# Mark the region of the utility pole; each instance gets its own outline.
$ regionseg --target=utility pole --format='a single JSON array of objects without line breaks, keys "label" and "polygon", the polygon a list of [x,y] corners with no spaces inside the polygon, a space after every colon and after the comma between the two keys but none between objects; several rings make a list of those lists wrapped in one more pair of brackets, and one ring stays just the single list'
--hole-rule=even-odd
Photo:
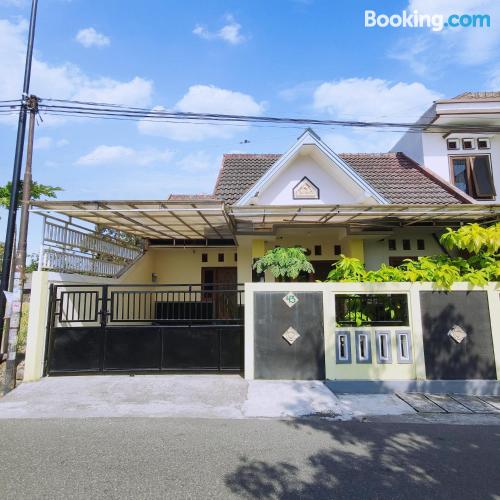
[{"label": "utility pole", "polygon": [[27,50],[24,75],[22,102],[18,122],[18,127],[12,181],[12,188],[6,232],[1,276],[0,283],[0,334],[3,333],[6,299],[3,292],[8,290],[9,285],[12,256],[14,249],[14,237],[16,225],[16,219],[18,200],[18,192],[22,166],[27,110],[27,105],[26,101],[28,97],[30,84],[32,60],[38,0],[32,0]]},{"label": "utility pole", "polygon": [[15,260],[15,267],[13,283],[13,294],[12,311],[9,323],[8,338],[7,358],[2,390],[3,395],[7,393],[15,387],[16,383],[16,365],[17,343],[18,336],[22,314],[22,304],[25,276],[25,272],[27,249],[27,240],[32,181],[32,166],[34,135],[36,118],[38,110],[38,98],[35,96],[30,96],[27,100],[27,107],[30,112],[30,119],[28,137],[26,164],[23,182],[22,203],[18,245]]}]

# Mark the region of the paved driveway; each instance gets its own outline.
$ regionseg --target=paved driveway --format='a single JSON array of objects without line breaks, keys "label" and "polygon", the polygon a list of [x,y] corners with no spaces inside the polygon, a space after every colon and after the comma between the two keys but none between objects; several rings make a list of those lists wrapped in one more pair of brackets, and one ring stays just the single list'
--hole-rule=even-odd
[{"label": "paved driveway", "polygon": [[236,375],[106,375],[99,376],[48,377],[37,382],[25,383],[0,400],[0,418],[49,418],[68,417],[75,418],[98,417],[174,417],[237,418],[264,417],[293,417],[318,414],[345,419],[366,415],[398,415],[416,413],[411,407],[393,395],[339,396],[332,393],[321,381],[247,381]]}]

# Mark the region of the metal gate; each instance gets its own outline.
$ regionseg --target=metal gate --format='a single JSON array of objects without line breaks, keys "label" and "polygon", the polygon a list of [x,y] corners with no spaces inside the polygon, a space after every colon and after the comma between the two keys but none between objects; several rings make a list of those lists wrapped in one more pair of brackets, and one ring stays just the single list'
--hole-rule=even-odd
[{"label": "metal gate", "polygon": [[157,371],[239,371],[243,369],[243,287],[238,285],[219,284],[187,285],[103,285],[84,284],[80,285],[51,285],[50,291],[45,366],[45,373],[50,375],[76,372],[93,373],[121,371],[130,372]]}]

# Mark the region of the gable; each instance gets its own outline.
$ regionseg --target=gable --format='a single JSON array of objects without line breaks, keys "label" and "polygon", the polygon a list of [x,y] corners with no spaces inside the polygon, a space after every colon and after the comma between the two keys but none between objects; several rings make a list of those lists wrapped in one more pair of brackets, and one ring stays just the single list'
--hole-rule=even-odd
[{"label": "gable", "polygon": [[[299,202],[293,198],[293,185],[290,197],[290,183],[296,184],[304,177],[311,179],[313,170],[318,179],[312,181],[323,190],[321,183],[327,191],[321,198],[314,200],[307,200],[307,204],[365,203],[364,202],[387,204],[387,200],[382,196],[351,167],[337,155],[311,130],[307,129],[298,139],[296,143],[280,158],[273,165],[238,201],[238,205],[258,204],[265,205],[280,204],[293,205]],[[303,158],[309,159],[304,162]]]},{"label": "gable", "polygon": [[259,190],[257,196],[253,195],[252,204],[265,205],[310,205],[319,204],[328,205],[337,204],[380,203],[374,197],[367,194],[365,190],[338,167],[338,165],[312,146],[303,149],[300,153],[293,157],[266,183]]}]

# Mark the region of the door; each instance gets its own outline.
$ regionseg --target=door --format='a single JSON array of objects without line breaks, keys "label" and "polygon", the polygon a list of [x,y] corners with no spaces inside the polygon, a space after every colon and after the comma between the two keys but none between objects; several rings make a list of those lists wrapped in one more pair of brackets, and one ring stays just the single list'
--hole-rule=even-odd
[{"label": "door", "polygon": [[218,267],[216,268],[202,268],[202,289],[207,292],[204,296],[206,300],[212,301],[214,314],[214,317],[221,320],[237,318],[238,299],[236,290],[237,280],[237,267]]}]

